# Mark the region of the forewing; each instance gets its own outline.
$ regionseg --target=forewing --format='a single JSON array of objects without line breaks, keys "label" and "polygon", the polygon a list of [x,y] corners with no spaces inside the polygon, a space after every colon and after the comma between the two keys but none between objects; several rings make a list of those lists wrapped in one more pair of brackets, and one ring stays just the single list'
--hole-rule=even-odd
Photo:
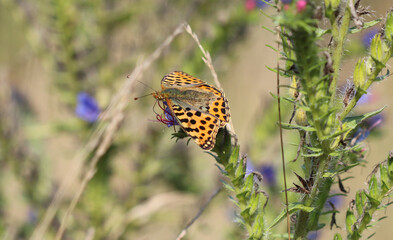
[{"label": "forewing", "polygon": [[162,80],[161,81],[162,87],[163,89],[167,88],[176,87],[189,86],[202,84],[206,84],[207,83],[203,81],[188,74],[184,72],[178,71],[174,71],[164,76]]},{"label": "forewing", "polygon": [[220,126],[220,120],[212,115],[202,112],[191,107],[182,107],[174,101],[171,106],[171,110],[173,114],[182,128],[202,149],[206,150],[210,150],[214,147],[216,139],[216,135]]}]

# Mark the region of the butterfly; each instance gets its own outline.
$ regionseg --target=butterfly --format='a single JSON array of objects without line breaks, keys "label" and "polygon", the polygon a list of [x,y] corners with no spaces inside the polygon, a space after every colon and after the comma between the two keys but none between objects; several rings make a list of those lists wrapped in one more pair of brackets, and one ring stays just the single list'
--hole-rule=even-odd
[{"label": "butterfly", "polygon": [[151,94],[159,101],[164,101],[168,107],[170,113],[183,130],[204,150],[210,150],[214,147],[218,130],[226,125],[230,119],[229,104],[222,91],[216,87],[212,86],[201,80],[181,71],[174,71],[164,76],[161,82],[161,86],[162,90]]}]

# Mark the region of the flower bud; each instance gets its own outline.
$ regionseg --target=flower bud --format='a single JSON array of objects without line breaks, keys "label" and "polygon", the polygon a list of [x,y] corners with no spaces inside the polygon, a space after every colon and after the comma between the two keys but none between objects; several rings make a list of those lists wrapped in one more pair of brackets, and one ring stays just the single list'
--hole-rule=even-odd
[{"label": "flower bud", "polygon": [[303,109],[297,109],[296,112],[295,117],[295,121],[298,125],[303,126],[307,126],[308,124],[306,113],[307,112]]},{"label": "flower bud", "polygon": [[353,76],[353,80],[354,84],[357,89],[362,89],[364,86],[367,80],[366,66],[363,60],[359,60],[355,67],[355,70]]},{"label": "flower bud", "polygon": [[365,62],[365,65],[366,73],[368,77],[372,76],[375,70],[375,64],[374,60],[370,57],[368,57]]},{"label": "flower bud", "polygon": [[370,48],[371,56],[376,60],[380,62],[384,61],[383,60],[383,56],[382,43],[381,35],[380,34],[376,34],[373,39],[372,39]]},{"label": "flower bud", "polygon": [[390,12],[387,17],[386,23],[385,26],[385,36],[388,41],[392,44],[393,40],[393,13],[391,12]]}]

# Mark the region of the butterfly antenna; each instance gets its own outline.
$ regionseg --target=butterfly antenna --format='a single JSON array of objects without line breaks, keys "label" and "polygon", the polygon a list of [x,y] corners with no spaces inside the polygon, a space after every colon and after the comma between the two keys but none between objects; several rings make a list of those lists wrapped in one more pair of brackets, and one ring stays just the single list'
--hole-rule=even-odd
[{"label": "butterfly antenna", "polygon": [[152,88],[152,87],[141,81],[137,80],[135,81],[137,81],[143,85],[149,88],[155,92],[156,92],[156,90]]},{"label": "butterfly antenna", "polygon": [[152,93],[138,97],[135,97],[134,100],[137,100],[143,97],[149,96],[153,94],[154,93]]}]

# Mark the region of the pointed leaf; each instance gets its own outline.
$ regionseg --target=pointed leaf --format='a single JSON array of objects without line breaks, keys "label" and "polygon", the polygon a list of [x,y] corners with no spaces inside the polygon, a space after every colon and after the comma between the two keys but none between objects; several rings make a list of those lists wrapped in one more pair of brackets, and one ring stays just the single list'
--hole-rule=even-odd
[{"label": "pointed leaf", "polygon": [[249,203],[250,209],[250,215],[254,215],[254,214],[258,209],[260,201],[261,195],[254,191],[252,195]]},{"label": "pointed leaf", "polygon": [[294,124],[282,123],[281,124],[282,128],[285,129],[291,130],[292,129],[305,130],[303,131],[311,132],[315,131],[315,128],[311,127],[307,127]]},{"label": "pointed leaf", "polygon": [[385,27],[385,35],[386,39],[390,42],[393,42],[393,12],[390,12],[387,17]]},{"label": "pointed leaf", "polygon": [[224,181],[222,181],[222,183],[225,189],[226,189],[230,192],[234,192],[235,190],[232,185],[231,185]]},{"label": "pointed leaf", "polygon": [[356,222],[356,218],[351,210],[348,209],[346,215],[346,228],[348,233],[352,235],[353,233],[352,227]]},{"label": "pointed leaf", "polygon": [[361,216],[363,214],[363,210],[366,199],[366,197],[364,193],[365,192],[358,192],[356,195],[355,200],[355,204],[358,216]]},{"label": "pointed leaf", "polygon": [[380,193],[378,187],[378,183],[375,175],[372,175],[372,176],[369,182],[369,195],[374,199],[378,199],[380,197]]},{"label": "pointed leaf", "polygon": [[356,33],[360,31],[371,27],[379,23],[383,19],[379,18],[365,23],[364,24],[362,28],[357,28],[356,26],[349,29],[349,33]]},{"label": "pointed leaf", "polygon": [[264,225],[264,215],[260,214],[258,214],[252,226],[253,236],[254,234],[255,239],[262,239],[263,233],[265,232]]},{"label": "pointed leaf", "polygon": [[385,106],[373,112],[370,112],[362,115],[351,117],[347,117],[342,121],[345,123],[347,123],[348,128],[353,129],[357,127],[360,123],[366,119],[367,119],[378,114],[384,110]]},{"label": "pointed leaf", "polygon": [[342,238],[340,234],[338,233],[337,232],[334,236],[334,240],[342,240]]},{"label": "pointed leaf", "polygon": [[[296,211],[301,210],[306,212],[310,212],[314,210],[316,208],[312,207],[308,207],[303,205],[304,204],[296,203],[292,203],[294,204],[290,204],[289,209],[289,214],[291,214],[295,212]],[[286,209],[284,209],[276,218],[272,223],[267,229],[267,231],[268,231],[279,223],[284,219],[285,219],[286,215]]]}]

